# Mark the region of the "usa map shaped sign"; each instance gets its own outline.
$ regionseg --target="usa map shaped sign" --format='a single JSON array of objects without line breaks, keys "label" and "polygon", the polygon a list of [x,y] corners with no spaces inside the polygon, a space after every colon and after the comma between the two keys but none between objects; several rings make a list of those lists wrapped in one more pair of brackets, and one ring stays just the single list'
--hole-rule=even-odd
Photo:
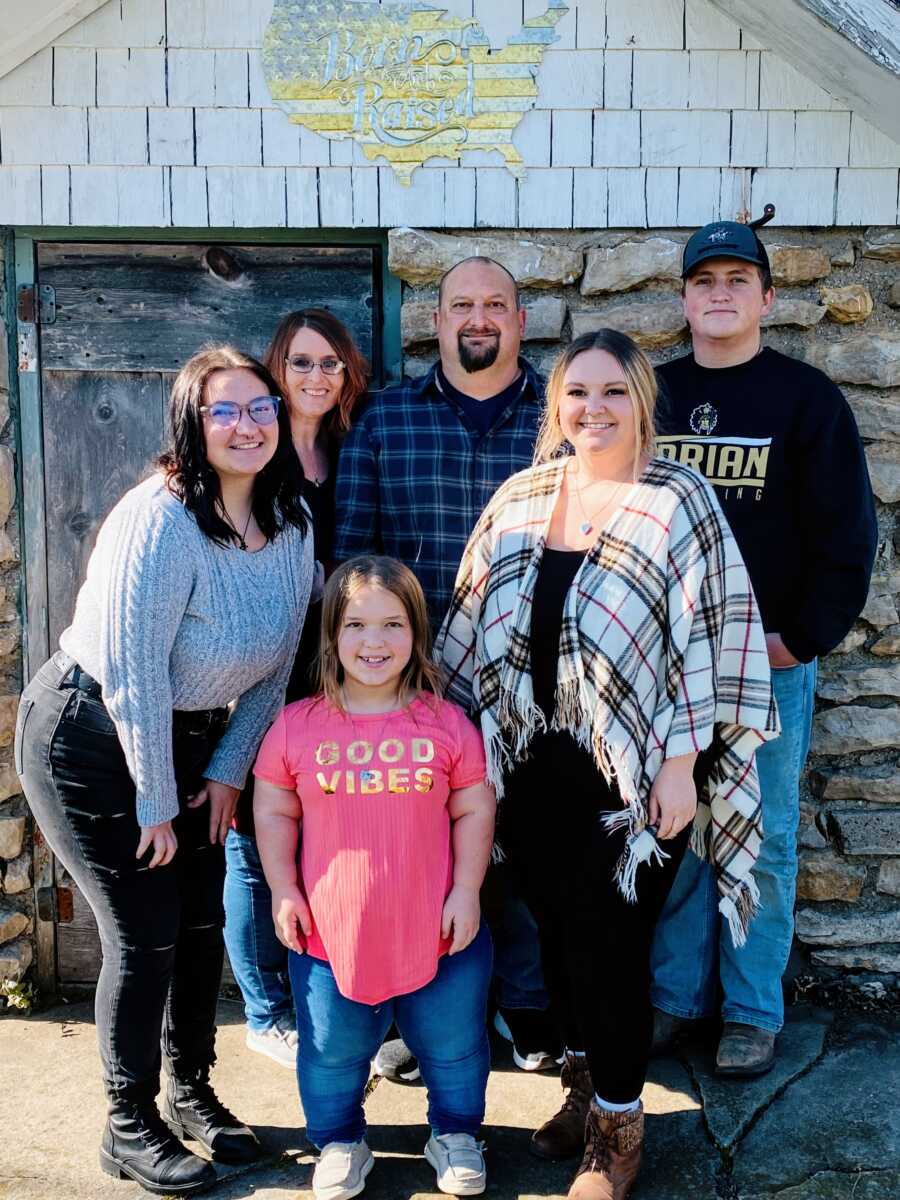
[{"label": "usa map shaped sign", "polygon": [[550,0],[545,14],[527,20],[502,49],[493,50],[479,20],[449,15],[445,9],[417,2],[380,4],[347,0],[276,0],[262,43],[262,67],[274,102],[295,122],[331,140],[354,139],[368,159],[386,158],[404,184],[409,184],[414,170],[431,156],[458,160],[466,150],[498,150],[510,171],[521,179],[525,164],[512,142],[512,133],[538,96],[537,78],[545,49],[559,39],[553,29],[569,9],[559,0]]}]

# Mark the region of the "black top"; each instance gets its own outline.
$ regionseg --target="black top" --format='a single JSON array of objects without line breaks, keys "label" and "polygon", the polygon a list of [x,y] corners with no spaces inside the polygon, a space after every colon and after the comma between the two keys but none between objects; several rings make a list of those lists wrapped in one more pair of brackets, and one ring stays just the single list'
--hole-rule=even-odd
[{"label": "black top", "polygon": [[865,458],[853,415],[839,388],[818,369],[767,347],[753,359],[736,366],[716,369],[700,367],[691,354],[660,366],[659,453],[695,468],[713,484],[748,569],[766,631],[779,633],[792,654],[803,662],[828,652],[842,640],[866,602],[877,539],[877,525]]},{"label": "black top", "polygon": [[489,432],[501,414],[517,400],[527,382],[524,372],[520,372],[517,378],[506,388],[495,396],[484,399],[474,398],[460,391],[448,381],[441,367],[437,367],[436,384],[446,397],[455,405],[471,428],[482,437]]},{"label": "black top", "polygon": [[[327,566],[332,561],[335,524],[335,486],[337,453],[330,455],[328,476],[322,484],[317,486],[313,481],[305,478],[303,484],[303,497],[311,511],[315,559]],[[286,690],[286,703],[291,703],[309,696],[313,692],[312,670],[318,652],[322,606],[321,600],[309,605],[295,660]]]},{"label": "black top", "polygon": [[532,604],[531,625],[531,672],[534,698],[549,724],[555,705],[559,652],[565,597],[584,559],[586,550],[561,550],[545,548],[536,580]]}]

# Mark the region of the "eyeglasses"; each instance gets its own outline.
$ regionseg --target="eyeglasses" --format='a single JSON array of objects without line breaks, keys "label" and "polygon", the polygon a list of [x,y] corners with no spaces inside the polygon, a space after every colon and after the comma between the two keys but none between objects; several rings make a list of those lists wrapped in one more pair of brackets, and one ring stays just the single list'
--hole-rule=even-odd
[{"label": "eyeglasses", "polygon": [[200,412],[206,414],[214,427],[222,429],[232,429],[240,423],[242,412],[247,411],[255,424],[262,426],[270,425],[276,420],[280,398],[275,396],[261,396],[244,405],[234,402],[222,401],[209,405],[200,405]]},{"label": "eyeglasses", "polygon": [[291,371],[300,374],[310,374],[317,365],[324,375],[336,375],[343,371],[346,364],[342,361],[334,357],[327,357],[317,360],[305,355],[294,355],[285,358],[285,362]]}]

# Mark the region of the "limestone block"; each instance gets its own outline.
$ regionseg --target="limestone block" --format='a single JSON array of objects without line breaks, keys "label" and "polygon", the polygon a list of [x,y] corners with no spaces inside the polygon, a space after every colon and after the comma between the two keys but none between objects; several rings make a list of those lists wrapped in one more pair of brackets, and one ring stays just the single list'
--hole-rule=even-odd
[{"label": "limestone block", "polygon": [[883,628],[894,624],[898,618],[898,613],[896,605],[892,597],[887,595],[873,595],[871,592],[860,615],[862,619],[877,628]]},{"label": "limestone block", "polygon": [[28,916],[17,909],[8,904],[0,903],[0,944],[10,942],[29,929],[31,922]]},{"label": "limestone block", "polygon": [[892,504],[900,500],[900,449],[894,445],[877,443],[866,448],[866,454],[872,486],[876,497],[884,503]]},{"label": "limestone block", "polygon": [[831,269],[831,261],[827,253],[819,247],[797,246],[770,246],[768,250],[774,283],[779,285],[808,283],[827,276]]},{"label": "limestone block", "polygon": [[835,825],[842,852],[851,855],[893,855],[900,851],[900,810],[890,809],[867,809],[869,810],[834,811],[830,814],[829,823]]},{"label": "limestone block", "polygon": [[27,890],[31,887],[32,879],[32,870],[31,855],[26,851],[17,858],[7,863],[3,877],[3,891],[11,895],[18,894]]},{"label": "limestone block", "polygon": [[15,772],[12,762],[0,766],[0,802],[20,793],[21,791],[21,784]]},{"label": "limestone block", "polygon": [[849,705],[817,714],[813,723],[813,752],[821,754],[843,754],[866,750],[894,747],[900,743],[900,712],[895,708],[878,709],[862,705]]},{"label": "limestone block", "polygon": [[815,901],[843,900],[852,901],[858,899],[864,885],[866,876],[866,867],[848,864],[832,853],[802,855],[797,878],[797,895],[799,899]]},{"label": "limestone block", "polygon": [[31,964],[33,957],[33,951],[30,941],[26,938],[22,938],[17,941],[0,947],[0,980],[8,979],[13,980],[20,980]]},{"label": "limestone block", "polygon": [[[860,948],[847,950],[827,949],[812,951],[811,960],[814,965],[845,969],[860,969],[876,972],[891,973],[900,972],[900,952],[893,952],[885,950]],[[841,1187],[846,1179],[846,1175],[840,1175]],[[836,1191],[835,1198],[840,1194]]]},{"label": "limestone block", "polygon": [[878,397],[866,392],[851,390],[846,393],[858,425],[862,437],[892,442],[900,442],[900,405],[885,397]]},{"label": "limestone block", "polygon": [[603,328],[611,328],[627,334],[642,348],[646,350],[662,348],[679,342],[683,337],[687,328],[680,300],[673,297],[648,302],[632,301],[596,309],[588,309],[572,312],[572,327],[573,337]]},{"label": "limestone block", "polygon": [[860,799],[877,803],[900,803],[900,776],[895,765],[891,763],[880,767],[863,769],[857,771],[851,770],[838,771],[826,778],[823,795],[826,800],[851,800]]},{"label": "limestone block", "polygon": [[820,295],[832,319],[841,324],[859,323],[866,320],[871,314],[874,308],[874,301],[866,285],[856,283],[836,288],[823,287],[820,290]]},{"label": "limestone block", "polygon": [[802,299],[790,297],[777,297],[771,313],[761,319],[761,325],[766,328],[777,326],[796,326],[802,328],[810,328],[818,324],[826,314],[827,309],[823,306]]},{"label": "limestone block", "polygon": [[9,859],[16,859],[21,852],[24,840],[26,822],[24,817],[8,817],[0,819],[0,858]]},{"label": "limestone block", "polygon": [[810,348],[807,353],[807,360],[824,371],[839,383],[857,383],[882,388],[890,388],[900,385],[900,337],[880,336],[859,336],[845,341],[818,345]]},{"label": "limestone block", "polygon": [[855,265],[855,249],[852,241],[848,240],[837,249],[830,252],[830,255],[832,267],[842,267],[847,266],[851,267]]},{"label": "limestone block", "polygon": [[[525,300],[526,320],[524,341],[556,340],[560,338],[567,311],[565,301],[560,297],[547,296]],[[401,310],[401,335],[404,348],[424,346],[437,342],[432,316],[436,304],[436,300],[404,301]]]},{"label": "limestone block", "polygon": [[389,270],[406,282],[415,284],[434,283],[452,266],[468,256],[481,255],[493,258],[504,265],[522,287],[548,287],[573,283],[582,273],[584,261],[583,252],[560,246],[523,239],[444,235],[407,227],[399,227],[389,231]]},{"label": "limestone block", "polygon": [[817,694],[823,698],[839,702],[848,702],[863,696],[888,696],[900,698],[900,664],[892,664],[887,666],[877,667],[865,667],[861,669],[833,669],[821,672],[817,682]]},{"label": "limestone block", "polygon": [[797,912],[795,929],[799,939],[808,945],[857,946],[900,942],[900,908],[892,912],[882,914],[862,913],[826,913],[821,910],[805,908]]},{"label": "limestone block", "polygon": [[588,251],[585,272],[581,285],[581,293],[586,296],[604,293],[627,291],[652,281],[676,282],[680,285],[682,246],[668,239],[650,238],[644,241],[626,242],[610,248],[596,248]]},{"label": "limestone block", "polygon": [[876,885],[877,890],[881,893],[900,897],[900,859],[895,858],[880,864]]},{"label": "limestone block", "polygon": [[5,525],[15,501],[15,466],[13,452],[7,447],[0,447],[0,527]]},{"label": "limestone block", "polygon": [[[900,308],[900,280],[896,280],[892,285],[888,292],[887,301],[888,305],[893,308]],[[2,380],[0,380],[0,386],[2,386]]]},{"label": "limestone block", "polygon": [[19,695],[15,694],[0,695],[0,747],[5,747],[12,743],[15,726]]},{"label": "limestone block", "polygon": [[864,256],[885,261],[900,261],[900,228],[894,227],[873,227],[867,229],[863,251]]},{"label": "limestone block", "polygon": [[832,655],[849,653],[861,647],[865,643],[867,635],[865,630],[853,628],[845,637],[840,644],[831,651]]},{"label": "limestone block", "polygon": [[900,624],[887,628],[885,631],[871,647],[871,652],[879,656],[883,656],[900,655]]}]

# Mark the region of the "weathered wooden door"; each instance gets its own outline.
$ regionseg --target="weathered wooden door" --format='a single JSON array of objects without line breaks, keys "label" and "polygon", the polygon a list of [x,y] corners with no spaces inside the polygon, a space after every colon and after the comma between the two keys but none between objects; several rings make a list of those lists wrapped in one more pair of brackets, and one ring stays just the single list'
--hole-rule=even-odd
[{"label": "weathered wooden door", "polygon": [[[41,325],[40,344],[46,537],[48,642],[52,653],[69,621],[99,524],[121,494],[142,476],[163,442],[166,399],[174,375],[187,358],[204,344],[228,341],[260,357],[280,317],[293,309],[315,305],[328,308],[346,324],[373,365],[376,383],[382,375],[378,249],[371,246],[290,246],[74,244],[41,243],[37,252],[37,284],[54,288],[55,318]],[[73,906],[61,905],[56,939],[59,982],[94,983],[99,969],[99,944],[91,912],[57,863],[58,885],[72,890]]]}]

